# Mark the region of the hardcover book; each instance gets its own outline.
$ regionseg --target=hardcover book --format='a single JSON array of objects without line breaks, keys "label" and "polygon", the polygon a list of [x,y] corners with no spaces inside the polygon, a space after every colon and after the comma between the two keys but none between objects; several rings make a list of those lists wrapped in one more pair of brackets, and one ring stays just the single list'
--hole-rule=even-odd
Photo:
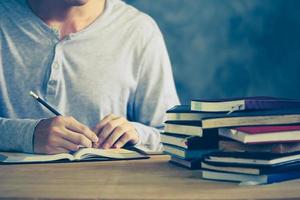
[{"label": "hardcover book", "polygon": [[300,125],[300,109],[285,109],[283,110],[256,110],[240,112],[234,112],[226,115],[226,114],[222,116],[210,117],[202,119],[201,123],[203,129],[214,128],[233,127],[252,126],[256,126],[279,125]]},{"label": "hardcover book", "polygon": [[165,153],[170,155],[173,156],[179,157],[179,158],[188,160],[191,159],[198,159],[202,157],[202,156],[212,152],[216,150],[214,149],[196,150],[189,150],[182,148],[171,145],[164,144],[163,147]]},{"label": "hardcover book", "polygon": [[148,158],[148,157],[135,151],[128,150],[124,149],[105,149],[107,150],[102,149],[86,148],[82,148],[76,152],[72,153],[64,153],[52,155],[32,154],[23,153],[7,152],[0,152],[0,163],[29,163],[47,162],[62,161],[76,161],[109,160],[114,160],[135,159]]},{"label": "hardcover book", "polygon": [[300,152],[288,153],[284,154],[268,153],[260,152],[256,153],[244,152],[224,152],[218,151],[220,152],[214,152],[209,154],[205,156],[204,161],[208,163],[217,163],[225,165],[229,164],[233,166],[233,165],[240,166],[244,165],[247,166],[264,166],[271,165],[269,166],[280,165],[298,162],[300,161]]},{"label": "hardcover book", "polygon": [[202,170],[202,178],[212,180],[230,181],[237,182],[241,182],[247,184],[247,183],[252,184],[268,184],[285,181],[300,178],[300,173],[299,171],[295,171],[276,173],[273,174],[255,175],[240,174],[224,172],[220,172],[208,170]]},{"label": "hardcover book", "polygon": [[191,110],[189,105],[179,105],[170,109],[166,112],[167,120],[168,121],[199,121],[206,117],[222,116],[225,113],[214,112],[216,113],[209,112],[205,112],[193,111]]},{"label": "hardcover book", "polygon": [[272,143],[268,144],[264,143],[260,144],[245,144],[240,142],[228,140],[223,140],[219,141],[219,149],[220,151],[239,152],[249,152],[256,153],[260,152],[275,153],[281,154],[286,153],[300,152],[300,144],[299,142],[293,143]]},{"label": "hardcover book", "polygon": [[256,126],[254,127],[239,127],[230,129],[228,128],[220,128],[219,131],[219,135],[225,137],[242,142],[247,144],[254,143],[274,143],[293,142],[300,141],[300,126]]},{"label": "hardcover book", "polygon": [[203,130],[201,126],[201,121],[166,121],[165,124],[164,131],[170,133],[186,135],[191,136],[197,136],[201,137],[203,134]]},{"label": "hardcover book", "polygon": [[252,110],[279,109],[300,108],[300,100],[271,97],[259,96],[257,97],[247,97],[237,98],[223,99],[201,100],[192,100],[191,103],[191,110],[196,111],[219,112],[229,112],[245,110]]},{"label": "hardcover book", "polygon": [[171,156],[170,164],[171,163],[177,165],[181,167],[184,167],[190,169],[201,169],[201,159],[194,159],[188,160],[182,159],[178,157],[174,156]]},{"label": "hardcover book", "polygon": [[271,166],[251,166],[253,167],[247,166],[234,166],[228,165],[224,166],[220,165],[216,165],[212,163],[201,162],[201,168],[204,169],[223,172],[237,173],[253,175],[257,175],[268,174],[284,172],[300,170],[300,162],[298,162],[287,164]]},{"label": "hardcover book", "polygon": [[178,134],[174,134],[165,132],[161,133],[161,139],[162,143],[177,146],[186,149],[190,150],[201,149],[210,149],[214,148],[214,149],[218,148],[218,138],[217,131],[215,130],[207,130],[203,136],[202,137],[196,136],[189,136]]}]

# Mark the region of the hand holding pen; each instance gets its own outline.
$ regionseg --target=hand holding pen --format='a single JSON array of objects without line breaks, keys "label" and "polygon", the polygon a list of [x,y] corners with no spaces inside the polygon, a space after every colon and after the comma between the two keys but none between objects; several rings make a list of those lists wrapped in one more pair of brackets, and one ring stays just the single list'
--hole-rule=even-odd
[{"label": "hand holding pen", "polygon": [[77,151],[81,146],[88,147],[92,147],[93,143],[97,143],[98,139],[97,135],[86,126],[78,121],[72,117],[63,116],[46,102],[37,95],[31,91],[30,94],[33,97],[40,103],[56,115],[56,117],[41,120],[38,124],[35,129],[34,136],[34,153],[50,154],[54,154],[72,151]]}]

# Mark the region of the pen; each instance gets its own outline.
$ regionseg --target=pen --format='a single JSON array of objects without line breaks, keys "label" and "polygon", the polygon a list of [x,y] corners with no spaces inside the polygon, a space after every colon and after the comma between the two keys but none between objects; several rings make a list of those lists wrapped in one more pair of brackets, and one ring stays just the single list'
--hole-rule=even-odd
[{"label": "pen", "polygon": [[30,95],[34,98],[41,104],[57,116],[61,116],[63,114],[61,114],[51,106],[45,101],[42,99],[36,94],[32,91],[30,91]]}]

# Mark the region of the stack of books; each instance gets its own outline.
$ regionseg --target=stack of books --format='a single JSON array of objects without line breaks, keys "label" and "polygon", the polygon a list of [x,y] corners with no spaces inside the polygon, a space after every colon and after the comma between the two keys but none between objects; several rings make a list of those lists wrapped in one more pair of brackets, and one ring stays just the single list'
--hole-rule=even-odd
[{"label": "stack of books", "polygon": [[214,101],[192,101],[191,106],[192,110],[224,113],[219,116],[202,118],[202,129],[218,129],[219,135],[224,138],[219,143],[219,151],[208,154],[204,157],[201,163],[202,173],[202,177],[206,179],[243,182],[248,184],[264,184],[299,178],[300,172],[300,101],[295,100],[266,97],[254,97],[243,99],[230,99]]},{"label": "stack of books", "polygon": [[165,128],[163,133],[161,133],[161,139],[163,143],[164,148],[164,152],[172,156],[170,162],[178,165],[186,167],[190,169],[199,169],[201,166],[202,156],[212,152],[218,150],[218,139],[217,141],[218,134],[217,129],[213,129],[203,130],[201,123],[202,118],[220,115],[219,113],[214,114],[205,112],[191,111],[190,106],[186,105],[179,105],[167,111],[167,120],[165,123]]}]

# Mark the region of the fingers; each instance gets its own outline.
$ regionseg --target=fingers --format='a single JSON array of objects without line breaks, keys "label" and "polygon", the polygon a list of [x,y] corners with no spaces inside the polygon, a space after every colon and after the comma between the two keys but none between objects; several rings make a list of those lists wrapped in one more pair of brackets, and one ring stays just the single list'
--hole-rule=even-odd
[{"label": "fingers", "polygon": [[119,139],[125,135],[130,139],[129,134],[125,132],[132,130],[130,129],[132,128],[128,123],[124,123],[113,129],[113,130],[110,134],[105,140],[103,144],[102,142],[102,147],[105,149],[112,147]]},{"label": "fingers", "polygon": [[97,135],[84,125],[80,123],[72,117],[67,117],[59,116],[57,117],[41,120],[36,127],[34,133],[34,152],[37,153],[50,154],[59,153],[78,150],[81,145],[85,147],[92,147],[92,141],[97,142],[98,140]]},{"label": "fingers", "polygon": [[128,142],[132,142],[134,144],[138,142],[138,136],[137,132],[135,128],[126,118],[118,116],[111,114],[112,115],[108,115],[102,119],[100,123],[93,129],[98,135],[99,139],[98,143],[94,144],[93,148],[97,148],[101,147],[105,149],[113,147],[115,148],[119,148],[123,146]]},{"label": "fingers", "polygon": [[68,117],[68,123],[66,124],[66,128],[70,130],[81,134],[85,136],[90,140],[95,143],[98,142],[98,139],[97,135],[86,126],[82,124],[72,117]]},{"label": "fingers", "polygon": [[99,132],[100,134],[101,129],[109,122],[114,119],[119,118],[115,115],[112,114],[108,115],[102,119],[100,123],[96,125],[95,129],[93,129],[94,132],[98,134]]},{"label": "fingers", "polygon": [[101,147],[105,149],[113,147],[118,148],[122,147],[125,144],[130,141],[134,143],[138,143],[138,135],[135,128],[134,127],[126,118],[122,117],[118,117],[114,115],[108,115],[96,126],[95,130],[99,131],[98,132],[99,142],[97,148]]},{"label": "fingers", "polygon": [[[116,118],[117,118],[117,116],[112,114],[106,116],[99,122],[101,123],[98,123],[94,129],[91,129],[99,136],[103,128],[107,123]],[[98,136],[98,142],[96,143],[94,143],[93,147],[95,148],[99,148],[100,146],[104,141],[100,138]]]},{"label": "fingers", "polygon": [[126,122],[124,118],[120,117],[113,119],[104,124],[104,125],[101,129],[100,133],[99,134],[99,143],[101,147],[108,138],[115,128],[116,128],[122,124]]},{"label": "fingers", "polygon": [[[49,142],[53,144],[53,143],[57,143],[57,141],[60,140],[56,138],[62,138],[65,140],[67,140],[75,144],[76,145],[81,145],[85,147],[92,147],[92,142],[86,135],[81,132],[82,133],[75,132],[69,129],[76,129],[83,128],[81,124],[79,122],[76,124],[71,124],[75,121],[77,121],[72,118],[67,117],[64,121],[63,119],[64,126],[54,127],[51,130],[51,134],[49,138],[50,141]],[[80,125],[77,124],[79,123]]]},{"label": "fingers", "polygon": [[49,137],[48,146],[53,147],[58,147],[66,149],[70,151],[75,151],[79,149],[80,145],[87,147],[91,147],[92,145],[91,141],[83,135],[78,133],[72,132],[64,128],[65,129],[57,130],[53,131],[51,135]]},{"label": "fingers", "polygon": [[131,140],[131,136],[130,138],[131,133],[130,132],[126,132],[126,133],[122,135],[119,139],[113,146],[113,148],[120,148],[124,146],[125,144]]},{"label": "fingers", "polygon": [[58,147],[69,151],[77,151],[80,147],[80,146],[71,142],[67,140],[62,138],[58,138],[56,143]]},{"label": "fingers", "polygon": [[77,145],[81,145],[88,148],[91,148],[93,144],[92,144],[91,140],[88,139],[85,135],[75,132],[65,129],[63,134],[61,136],[65,139]]}]

